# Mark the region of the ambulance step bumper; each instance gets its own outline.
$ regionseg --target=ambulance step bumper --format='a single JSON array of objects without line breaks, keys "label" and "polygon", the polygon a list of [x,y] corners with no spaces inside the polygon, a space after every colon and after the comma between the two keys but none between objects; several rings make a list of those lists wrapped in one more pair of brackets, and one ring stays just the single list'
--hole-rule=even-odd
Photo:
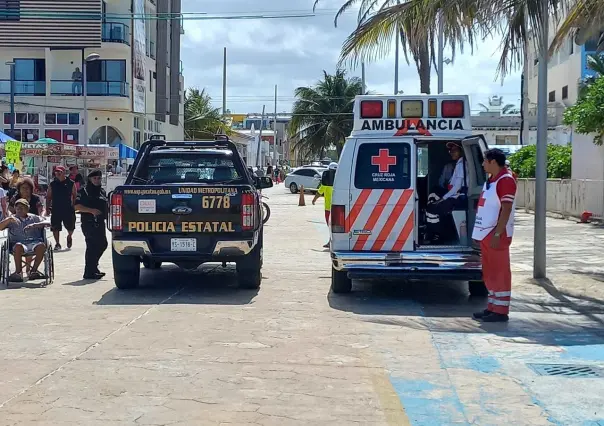
[{"label": "ambulance step bumper", "polygon": [[385,252],[357,252],[348,251],[344,252],[332,252],[331,255],[333,268],[339,271],[347,271],[350,278],[357,279],[384,278],[411,278],[420,279],[424,278],[437,279],[482,280],[482,271],[480,254],[475,252],[462,253],[398,252],[393,253]]}]

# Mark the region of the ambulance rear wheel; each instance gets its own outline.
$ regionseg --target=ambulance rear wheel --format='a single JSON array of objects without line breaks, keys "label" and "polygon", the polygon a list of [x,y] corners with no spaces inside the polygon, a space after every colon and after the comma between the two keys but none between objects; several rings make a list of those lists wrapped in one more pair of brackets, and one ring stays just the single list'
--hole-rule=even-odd
[{"label": "ambulance rear wheel", "polygon": [[346,271],[338,271],[332,267],[331,282],[331,289],[333,293],[339,294],[346,293],[350,293],[352,289],[352,280],[348,276]]},{"label": "ambulance rear wheel", "polygon": [[488,295],[488,291],[484,282],[485,281],[470,281],[469,284],[469,291],[471,296],[484,297]]}]

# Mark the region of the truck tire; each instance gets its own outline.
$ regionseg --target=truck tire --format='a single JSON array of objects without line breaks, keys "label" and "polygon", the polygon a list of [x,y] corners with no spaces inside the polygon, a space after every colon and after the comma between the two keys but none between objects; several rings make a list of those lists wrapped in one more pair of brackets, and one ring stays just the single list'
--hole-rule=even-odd
[{"label": "truck tire", "polygon": [[114,250],[112,250],[112,256],[115,286],[120,289],[133,289],[139,287],[140,277],[140,258],[137,256],[124,256],[119,254]]},{"label": "truck tire", "polygon": [[160,261],[153,261],[148,258],[143,258],[142,262],[143,266],[147,269],[160,269],[162,265],[162,262]]},{"label": "truck tire", "polygon": [[261,230],[258,242],[252,251],[241,260],[237,262],[236,267],[238,275],[239,288],[244,289],[256,290],[260,288],[262,277],[261,269],[263,264],[263,234]]},{"label": "truck tire", "polygon": [[469,286],[468,284],[470,295],[473,296],[480,297],[484,297],[488,295],[488,291],[484,282],[482,281],[469,281]]},{"label": "truck tire", "polygon": [[331,289],[333,293],[338,294],[346,293],[350,293],[352,289],[352,280],[348,276],[346,271],[338,271],[332,267],[331,282]]}]

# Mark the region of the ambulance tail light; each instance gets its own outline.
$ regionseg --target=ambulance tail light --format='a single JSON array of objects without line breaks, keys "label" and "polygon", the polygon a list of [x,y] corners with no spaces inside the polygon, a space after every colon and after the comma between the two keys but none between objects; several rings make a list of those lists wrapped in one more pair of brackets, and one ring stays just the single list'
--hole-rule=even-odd
[{"label": "ambulance tail light", "polygon": [[388,118],[395,118],[396,116],[396,100],[389,100],[387,106],[388,114]]},{"label": "ambulance tail light", "polygon": [[242,230],[251,230],[255,229],[256,216],[255,201],[255,195],[252,193],[243,193],[242,196],[241,212]]},{"label": "ambulance tail light", "polygon": [[428,116],[431,118],[437,117],[438,113],[437,108],[437,100],[435,99],[429,99],[428,102]]},{"label": "ambulance tail light", "polygon": [[331,224],[331,231],[334,233],[346,233],[345,218],[345,205],[332,205],[331,210],[331,218],[330,216]]},{"label": "ambulance tail light", "polygon": [[361,118],[365,119],[376,118],[382,118],[383,114],[383,102],[379,100],[364,100],[366,101],[361,101],[360,106],[360,110]]},{"label": "ambulance tail light", "polygon": [[112,231],[123,231],[123,194],[112,194],[110,202],[110,223]]},{"label": "ambulance tail light", "polygon": [[461,100],[443,100],[441,103],[441,114],[442,118],[463,118],[465,114],[464,109],[464,102]]}]

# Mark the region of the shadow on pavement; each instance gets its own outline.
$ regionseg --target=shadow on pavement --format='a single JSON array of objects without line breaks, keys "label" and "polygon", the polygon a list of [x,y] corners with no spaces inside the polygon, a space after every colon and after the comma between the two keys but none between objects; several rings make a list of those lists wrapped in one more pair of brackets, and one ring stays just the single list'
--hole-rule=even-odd
[{"label": "shadow on pavement", "polygon": [[604,302],[597,299],[579,298],[560,291],[549,281],[534,282],[549,294],[520,294],[512,298],[512,310],[509,323],[486,324],[471,320],[472,313],[484,309],[487,298],[469,297],[466,282],[413,282],[355,281],[352,293],[347,295],[329,294],[327,299],[331,308],[359,315],[361,321],[397,327],[448,333],[490,333],[522,343],[561,346],[604,344]]},{"label": "shadow on pavement", "polygon": [[121,290],[115,287],[106,293],[94,304],[99,305],[139,305],[162,304],[201,304],[224,305],[243,305],[252,303],[259,290],[247,290],[239,289],[237,277],[234,267],[226,267],[209,265],[192,272],[184,271],[173,265],[167,265],[156,271],[141,270],[141,284],[139,288],[128,290]]}]

